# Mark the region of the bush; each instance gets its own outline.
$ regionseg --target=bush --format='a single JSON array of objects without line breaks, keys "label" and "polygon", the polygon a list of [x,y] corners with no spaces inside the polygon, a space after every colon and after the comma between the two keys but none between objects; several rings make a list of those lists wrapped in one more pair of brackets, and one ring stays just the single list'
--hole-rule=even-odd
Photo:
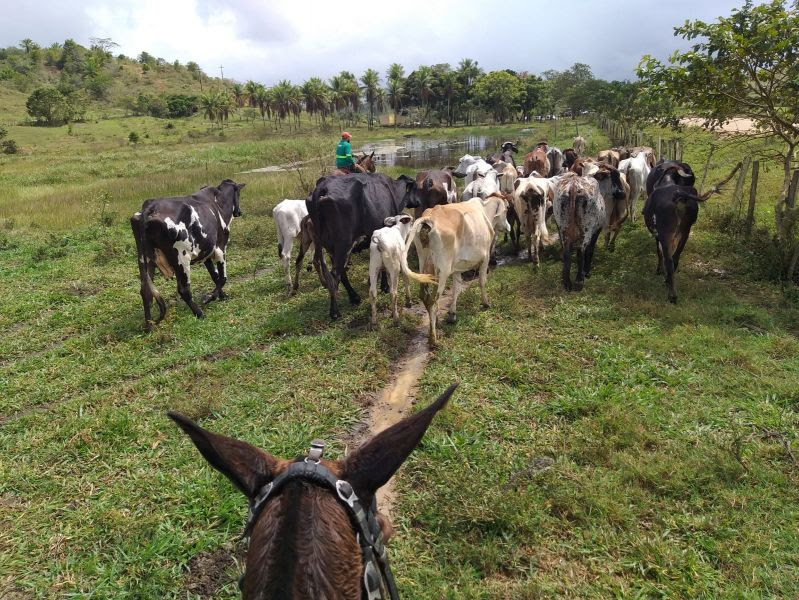
[{"label": "bush", "polygon": [[38,88],[27,98],[26,105],[28,114],[38,121],[43,121],[49,125],[61,123],[67,119],[67,102],[63,95],[58,89],[51,87]]},{"label": "bush", "polygon": [[4,140],[0,145],[0,149],[1,147],[4,154],[15,154],[19,152],[18,147],[14,139]]},{"label": "bush", "polygon": [[132,130],[129,134],[128,139],[130,143],[137,144],[140,140],[140,138],[137,132],[133,131]]}]

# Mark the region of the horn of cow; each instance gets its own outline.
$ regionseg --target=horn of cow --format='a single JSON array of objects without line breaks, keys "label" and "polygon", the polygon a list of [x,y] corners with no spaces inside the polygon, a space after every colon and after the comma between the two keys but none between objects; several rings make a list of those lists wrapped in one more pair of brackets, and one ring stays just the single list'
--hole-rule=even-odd
[{"label": "horn of cow", "polygon": [[677,172],[681,177],[689,177],[691,176],[682,169],[683,168],[679,168],[678,167]]}]

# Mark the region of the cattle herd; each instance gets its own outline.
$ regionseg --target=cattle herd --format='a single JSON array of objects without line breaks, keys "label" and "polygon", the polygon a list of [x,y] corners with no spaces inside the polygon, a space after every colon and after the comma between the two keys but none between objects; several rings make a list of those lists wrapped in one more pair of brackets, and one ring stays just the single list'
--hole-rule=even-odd
[{"label": "cattle herd", "polygon": [[[397,290],[399,275],[404,276],[407,306],[411,303],[407,279],[419,281],[421,298],[429,314],[431,346],[436,343],[436,321],[438,305],[450,275],[453,280],[448,320],[454,323],[463,272],[477,272],[483,305],[487,307],[486,278],[498,234],[509,235],[515,252],[523,241],[530,261],[539,265],[539,251],[549,239],[547,218],[554,218],[562,250],[562,280],[565,290],[580,290],[590,275],[597,238],[604,231],[606,249],[612,252],[625,219],[635,219],[637,199],[646,191],[644,222],[656,241],[659,274],[665,270],[669,301],[676,302],[674,272],[698,212],[698,203],[706,199],[693,188],[695,177],[689,165],[675,161],[656,161],[652,147],[614,148],[600,152],[596,158],[585,156],[585,139],[577,136],[572,147],[564,151],[542,142],[524,156],[522,165],[515,164],[516,143],[505,141],[499,152],[486,159],[466,154],[456,167],[420,171],[415,178],[401,175],[397,180],[376,172],[372,155],[358,158],[360,173],[335,172],[319,179],[307,200],[283,200],[272,210],[277,227],[278,253],[284,269],[287,292],[296,293],[301,264],[306,253],[313,247],[313,263],[321,283],[329,291],[331,319],[339,318],[338,287],[343,284],[352,305],[361,302],[347,275],[351,253],[370,248],[370,279],[371,325],[377,326],[377,277],[381,275],[381,290],[390,292],[392,316],[398,319]],[[151,303],[157,301],[161,321],[167,307],[152,282],[156,267],[167,278],[176,275],[178,293],[198,318],[204,314],[191,295],[189,265],[203,261],[216,287],[203,303],[223,298],[226,279],[225,255],[232,219],[240,215],[239,194],[244,185],[226,179],[217,187],[206,186],[191,196],[147,200],[130,220],[137,247],[146,328],[152,327]],[[300,240],[293,281],[289,270],[294,241]],[[419,273],[408,267],[408,254],[416,251]],[[576,255],[576,279],[571,278],[572,250]],[[458,196],[455,178],[463,178],[463,192]]]},{"label": "cattle herd", "polygon": [[[404,281],[406,304],[411,302],[409,279],[420,283],[420,297],[429,314],[429,342],[435,346],[438,306],[450,275],[453,281],[447,320],[454,322],[464,272],[477,273],[483,305],[489,307],[486,279],[499,234],[508,237],[517,253],[523,240],[529,260],[537,266],[542,245],[549,242],[548,218],[555,220],[562,251],[562,283],[566,290],[581,290],[590,273],[597,239],[603,231],[607,250],[612,252],[624,220],[635,217],[638,197],[645,191],[644,222],[656,241],[659,272],[665,270],[669,301],[676,302],[673,275],[704,196],[697,194],[692,169],[683,162],[656,160],[651,147],[615,148],[601,152],[597,158],[585,156],[585,140],[578,136],[572,147],[562,152],[542,141],[516,166],[517,144],[508,142],[492,157],[463,156],[457,166],[420,171],[414,179],[404,175],[394,179],[375,171],[373,156],[361,156],[358,174],[336,173],[320,178],[306,200],[282,200],[273,210],[287,293],[296,293],[304,255],[313,247],[313,264],[323,286],[329,291],[329,317],[339,318],[338,287],[343,284],[353,305],[361,300],[347,276],[351,253],[369,248],[369,292],[372,327],[377,325],[377,286],[390,293],[392,318],[399,319],[397,291],[400,276]],[[245,572],[239,583],[245,598],[302,597],[393,599],[398,597],[383,543],[392,532],[390,522],[376,511],[375,495],[419,442],[432,419],[454,392],[454,384],[427,408],[390,427],[339,461],[324,460],[322,443],[315,440],[307,456],[293,461],[279,459],[246,443],[209,432],[182,415],[169,413],[213,467],[225,474],[247,497],[251,506],[244,533],[251,539]],[[240,216],[240,184],[226,178],[216,187],[205,186],[192,196],[149,199],[131,219],[137,250],[146,328],[152,327],[151,305],[155,299],[162,320],[167,306],[152,282],[157,268],[166,279],[175,274],[179,294],[197,317],[204,316],[190,289],[190,265],[203,262],[216,286],[203,302],[225,298],[226,250],[233,218]],[[300,241],[293,280],[290,271],[293,242]],[[577,257],[576,280],[571,279],[572,249]],[[465,180],[459,197],[456,178]]]}]

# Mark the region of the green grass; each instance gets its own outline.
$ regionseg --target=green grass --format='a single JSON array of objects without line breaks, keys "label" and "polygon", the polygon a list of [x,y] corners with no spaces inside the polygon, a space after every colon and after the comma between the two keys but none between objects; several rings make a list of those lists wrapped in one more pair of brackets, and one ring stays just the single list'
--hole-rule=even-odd
[{"label": "green grass", "polygon": [[[398,476],[397,534],[389,548],[403,598],[674,597],[790,598],[799,595],[797,469],[782,443],[785,439],[799,456],[799,305],[761,277],[763,257],[717,231],[729,205],[729,191],[703,206],[676,278],[679,305],[668,305],[651,240],[640,222],[624,227],[615,255],[598,248],[594,273],[581,294],[563,293],[554,249],[536,272],[525,262],[494,269],[488,280],[492,309],[481,312],[476,288],[461,296],[458,324],[444,327],[444,337],[422,379],[420,403],[425,403],[456,378],[463,384]],[[187,192],[242,170],[330,153],[336,133],[320,134],[307,125],[288,136],[235,120],[222,139],[197,118],[168,131],[158,119],[129,119],[55,129],[34,128],[23,156],[0,159],[0,257],[0,329],[0,598],[192,598],[187,566],[197,554],[236,551],[247,503],[228,481],[212,470],[165,416],[167,408],[182,411],[214,430],[236,436],[286,457],[301,453],[313,437],[324,437],[339,454],[420,322],[410,314],[392,326],[381,297],[381,330],[367,331],[368,306],[343,308],[340,322],[327,319],[327,294],[303,271],[300,295],[285,298],[270,209],[284,197],[301,197],[306,190],[296,173],[234,175],[248,185],[241,198],[244,217],[234,222],[229,254],[230,301],[209,305],[205,320],[196,320],[175,293],[174,282],[155,281],[169,303],[169,316],[152,334],[144,334],[133,241],[125,220],[147,197]],[[425,135],[506,134],[528,146],[542,136],[565,148],[574,132],[562,123],[557,135],[546,124],[520,136],[519,127],[425,131]],[[764,174],[757,220],[767,225],[776,169]],[[698,173],[709,134],[697,132],[685,155]],[[235,566],[225,570],[218,598],[237,598]],[[367,259],[355,257],[353,282],[366,298]],[[137,148],[120,141],[131,128],[151,133]],[[580,132],[598,149],[608,144],[597,129],[581,125]],[[720,154],[708,180],[728,171],[733,156]],[[213,286],[202,268],[192,280],[198,296]],[[357,130],[355,140],[385,139],[395,132]],[[307,183],[319,172],[315,163],[302,172]],[[111,224],[97,222],[103,202]],[[538,466],[544,456],[555,461],[547,470]]]}]

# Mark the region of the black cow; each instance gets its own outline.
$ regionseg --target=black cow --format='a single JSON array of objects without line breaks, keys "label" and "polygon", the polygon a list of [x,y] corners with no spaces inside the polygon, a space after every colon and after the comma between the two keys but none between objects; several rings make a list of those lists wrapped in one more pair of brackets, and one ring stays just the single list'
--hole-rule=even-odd
[{"label": "black cow", "polygon": [[166,304],[152,283],[156,265],[167,280],[175,273],[179,294],[197,317],[202,319],[203,313],[192,298],[190,286],[190,265],[200,262],[204,263],[215,284],[215,290],[204,299],[204,303],[225,297],[223,290],[226,281],[225,266],[225,255],[232,219],[242,215],[239,204],[240,190],[246,186],[225,178],[218,187],[206,186],[192,196],[150,199],[143,203],[141,211],[134,214],[130,220],[137,248],[146,329],[151,329],[151,305],[154,298],[157,302],[160,313],[156,323],[160,322],[166,314]]},{"label": "black cow", "polygon": [[676,303],[677,297],[674,285],[674,273],[677,269],[680,257],[689,236],[691,228],[698,218],[698,203],[704,201],[706,197],[700,197],[694,187],[670,184],[656,186],[648,197],[643,213],[646,226],[655,238],[658,256],[658,263],[656,274],[662,273],[665,268],[669,302]]},{"label": "black cow", "polygon": [[650,171],[646,181],[646,187],[647,195],[650,196],[655,188],[664,185],[695,186],[695,176],[691,168],[688,164],[681,162],[661,159]]},{"label": "black cow", "polygon": [[[321,265],[322,276],[330,295],[330,317],[335,320],[340,316],[337,299],[339,281],[345,286],[351,304],[358,304],[361,299],[348,280],[346,269],[350,252],[358,252],[369,247],[371,236],[375,230],[383,227],[385,218],[402,213],[405,208],[415,208],[418,204],[415,194],[416,180],[402,174],[396,181],[383,174],[354,174],[345,176],[321,178],[307,201],[309,215],[314,225],[316,243],[314,261]],[[330,254],[331,266],[329,271],[322,255],[323,247]]]},{"label": "black cow", "polygon": [[519,151],[514,143],[510,141],[505,141],[502,146],[499,153],[495,153],[487,158],[485,161],[492,165],[499,161],[511,164],[516,168],[516,165],[512,154]]}]

